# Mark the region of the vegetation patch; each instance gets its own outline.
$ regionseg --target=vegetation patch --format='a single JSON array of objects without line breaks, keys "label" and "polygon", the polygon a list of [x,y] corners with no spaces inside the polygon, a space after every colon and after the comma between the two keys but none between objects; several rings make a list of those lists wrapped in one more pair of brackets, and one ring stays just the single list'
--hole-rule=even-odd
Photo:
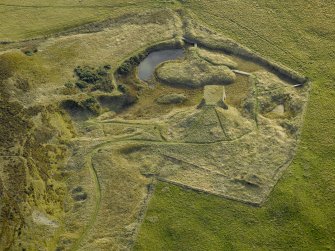
[{"label": "vegetation patch", "polygon": [[209,62],[214,65],[224,65],[230,68],[235,69],[238,67],[238,64],[231,59],[229,58],[221,52],[215,52],[203,49],[198,49],[197,52],[200,57],[205,60]]},{"label": "vegetation patch", "polygon": [[[92,3],[57,4],[57,14],[46,9],[55,10],[51,5],[20,7],[29,16],[42,7],[46,15],[73,14],[81,5],[82,17],[73,16],[72,21],[89,21],[88,12],[98,16],[129,14],[121,18],[92,23],[64,32],[62,37],[41,42],[36,53],[31,58],[12,50],[0,56],[0,115],[2,127],[0,173],[0,235],[1,247],[16,250],[126,250],[134,248],[138,250],[185,250],[314,249],[333,249],[332,202],[334,198],[332,190],[333,145],[332,106],[334,98],[331,54],[319,49],[330,48],[331,29],[308,21],[300,10],[305,2],[290,6],[295,12],[295,16],[279,1],[253,3],[234,1],[192,1],[113,3],[103,1],[97,5]],[[156,77],[145,83],[136,78],[136,67],[143,58],[142,54],[121,62],[130,55],[181,40],[196,47],[187,49],[185,59],[162,63],[156,70]],[[302,120],[308,96],[307,78],[286,67],[265,58],[223,35],[219,30],[257,51],[288,65],[317,80],[302,132]],[[24,24],[20,26],[20,37],[29,37],[55,25],[54,18],[36,31],[26,32]],[[180,9],[176,12],[163,8],[141,14],[139,10],[166,6]],[[8,44],[0,49],[22,47],[29,42]],[[327,6],[320,19],[326,24],[329,18]],[[299,32],[289,23],[299,16]],[[315,13],[312,8],[305,8],[309,15]],[[294,160],[297,144],[302,144]],[[65,19],[57,19],[61,28]],[[70,116],[60,110],[58,103]],[[16,32],[8,37],[18,37]]]},{"label": "vegetation patch", "polygon": [[[131,84],[120,82],[113,84],[113,72],[106,65],[110,65],[116,68],[119,61],[134,52],[163,40],[171,40],[176,27],[181,27],[174,23],[177,15],[171,11],[150,11],[142,14],[134,13],[117,20],[111,19],[77,28],[61,34],[72,35],[59,37],[55,34],[53,39],[42,38],[38,40],[38,53],[34,53],[34,49],[28,41],[8,43],[0,42],[0,50],[13,49],[0,54],[0,82],[1,90],[0,115],[2,130],[0,170],[0,223],[2,227],[0,231],[0,248],[12,250],[65,250],[80,247],[86,237],[91,240],[92,233],[87,230],[95,224],[95,219],[106,213],[110,214],[110,201],[115,201],[115,190],[119,191],[127,185],[127,191],[133,191],[137,181],[145,183],[139,172],[123,184],[112,183],[117,186],[103,192],[110,193],[104,200],[104,211],[98,211],[99,192],[95,188],[94,170],[88,167],[92,150],[91,146],[100,141],[93,139],[105,135],[100,125],[92,125],[88,119],[96,117],[103,111],[116,115],[105,107],[101,108],[101,96],[121,96],[114,103],[121,106],[120,113],[136,101],[138,88]],[[129,203],[127,193],[119,193],[119,203],[114,203],[113,213],[116,217],[103,226],[107,231],[109,226],[115,226],[114,233],[120,233],[120,229],[129,229],[109,242],[108,238],[95,238],[88,249],[109,249],[111,243],[120,249],[132,246],[133,238],[137,226],[130,226],[137,218],[142,209],[143,197],[145,200],[147,188],[145,184],[135,191],[133,202]],[[43,24],[30,19],[35,17],[42,18],[35,12],[53,15],[69,15],[71,20],[79,20],[72,14],[76,11],[85,16],[89,8],[94,15],[103,12],[104,7],[81,7],[79,12],[74,6],[58,5],[54,8],[45,1],[41,7],[37,2],[30,6],[21,6],[22,3],[12,2],[12,5],[18,4],[19,13],[24,12],[24,17],[30,18],[29,22],[22,22],[17,17],[7,19],[16,22],[21,31],[14,39],[19,39],[52,32],[78,23],[67,24],[68,19],[57,18],[56,23],[63,25],[53,26],[55,19],[44,18]],[[122,205],[129,205],[129,216],[123,217],[119,210]],[[121,176],[116,174],[115,181],[121,180],[135,169],[130,168]],[[111,15],[114,9],[109,1],[104,17]],[[118,9],[116,17],[129,13],[129,9]],[[6,9],[6,16],[11,15],[13,7],[1,6]],[[72,187],[82,186],[83,190],[72,194]],[[78,142],[81,137],[89,139],[86,143]],[[24,56],[17,48],[27,52],[30,57]],[[81,17],[82,22],[88,22],[93,20]],[[79,32],[94,33],[71,36]],[[8,28],[15,33],[15,24]],[[5,31],[6,39],[12,35]],[[126,240],[118,247],[120,239]],[[108,183],[99,176],[99,181]],[[30,28],[37,29],[32,33]]]},{"label": "vegetation patch", "polygon": [[[79,66],[75,68],[74,72],[78,79],[78,80],[75,84],[79,89],[84,90],[94,91],[99,90],[106,92],[112,92],[114,88],[110,75],[109,71],[112,67],[110,65],[106,65],[101,67],[95,68],[87,66]],[[72,88],[72,85],[69,86],[69,83],[65,83],[67,88]]]},{"label": "vegetation patch", "polygon": [[131,57],[123,62],[117,70],[117,73],[121,75],[126,75],[130,73],[134,68],[135,67],[139,65],[141,61],[145,58],[146,54],[144,53],[136,55],[132,57]]},{"label": "vegetation patch", "polygon": [[100,114],[101,110],[100,104],[98,102],[96,98],[92,97],[82,99],[78,100],[73,100],[71,99],[62,101],[61,103],[61,107],[69,113],[73,118],[82,120],[85,119],[89,118],[91,116]]},{"label": "vegetation patch", "polygon": [[161,96],[156,99],[156,102],[160,104],[178,104],[183,103],[187,99],[185,95],[181,94],[173,93],[172,94],[168,94],[164,95]]},{"label": "vegetation patch", "polygon": [[196,49],[191,49],[187,54],[185,60],[179,61],[173,61],[162,63],[156,70],[156,75],[159,81],[169,84],[182,87],[195,88],[201,87],[205,85],[216,84],[231,84],[236,78],[235,74],[225,65],[214,65],[205,60],[204,60],[197,55]]},{"label": "vegetation patch", "polygon": [[128,93],[125,93],[121,95],[100,95],[98,98],[98,100],[102,107],[105,107],[112,111],[116,112],[120,112],[124,109],[134,104],[139,99],[135,96],[132,96],[132,95]]}]

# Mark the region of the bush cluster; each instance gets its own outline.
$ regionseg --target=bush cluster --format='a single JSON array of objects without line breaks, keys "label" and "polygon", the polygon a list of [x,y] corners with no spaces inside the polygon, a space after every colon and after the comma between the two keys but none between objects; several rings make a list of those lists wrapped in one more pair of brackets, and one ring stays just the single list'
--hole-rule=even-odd
[{"label": "bush cluster", "polygon": [[111,69],[111,65],[106,65],[101,67],[95,68],[87,66],[77,66],[74,70],[74,72],[78,79],[75,83],[74,85],[68,81],[65,85],[65,87],[70,88],[76,87],[82,90],[87,89],[92,90],[90,91],[101,90],[106,92],[110,92],[114,89],[112,82],[110,78],[109,70]]},{"label": "bush cluster", "polygon": [[65,110],[72,111],[79,111],[81,112],[88,111],[92,114],[99,114],[101,109],[100,105],[96,98],[91,96],[92,97],[86,97],[88,98],[77,101],[79,100],[73,100],[71,99],[62,101],[61,105]]},{"label": "bush cluster", "polygon": [[117,73],[121,75],[127,75],[134,67],[135,66],[139,65],[142,60],[144,59],[145,55],[146,54],[141,54],[134,56],[130,58],[123,62],[123,64],[118,68]]},{"label": "bush cluster", "polygon": [[107,66],[100,67],[96,69],[92,67],[86,66],[80,66],[76,67],[74,71],[76,75],[79,79],[80,80],[89,84],[95,84],[106,79],[108,76],[108,71],[110,68],[110,66],[109,65],[105,65]]}]

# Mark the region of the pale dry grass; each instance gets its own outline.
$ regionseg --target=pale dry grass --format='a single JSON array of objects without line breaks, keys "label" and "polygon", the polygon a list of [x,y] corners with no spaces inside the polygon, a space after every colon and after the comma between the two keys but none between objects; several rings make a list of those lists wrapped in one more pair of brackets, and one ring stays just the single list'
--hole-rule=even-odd
[{"label": "pale dry grass", "polygon": [[223,65],[214,65],[199,57],[195,48],[191,48],[186,54],[186,59],[167,62],[160,64],[156,71],[156,75],[158,79],[164,83],[179,87],[198,88],[208,84],[229,84],[235,81],[236,76],[227,66]]}]

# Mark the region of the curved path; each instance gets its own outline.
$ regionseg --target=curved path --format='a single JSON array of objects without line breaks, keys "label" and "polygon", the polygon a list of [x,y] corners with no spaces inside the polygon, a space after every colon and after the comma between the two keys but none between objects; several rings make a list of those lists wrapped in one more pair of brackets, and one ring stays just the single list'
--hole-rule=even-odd
[{"label": "curved path", "polygon": [[[208,142],[179,142],[173,141],[153,140],[133,139],[129,139],[129,136],[121,138],[106,138],[106,141],[95,146],[93,148],[85,157],[85,167],[88,168],[93,180],[95,184],[96,198],[94,211],[90,218],[89,222],[87,224],[77,240],[72,247],[71,250],[78,250],[84,239],[92,228],[96,220],[101,204],[102,197],[101,194],[101,186],[98,175],[97,170],[96,170],[92,161],[92,158],[97,151],[105,147],[118,144],[137,143],[165,145],[210,145],[225,142],[237,141],[244,137],[248,133],[238,138],[231,140],[220,140]],[[76,140],[92,140],[89,138],[83,137]],[[100,123],[109,123],[107,122],[92,122],[97,124]],[[125,124],[130,125],[125,120]]]}]

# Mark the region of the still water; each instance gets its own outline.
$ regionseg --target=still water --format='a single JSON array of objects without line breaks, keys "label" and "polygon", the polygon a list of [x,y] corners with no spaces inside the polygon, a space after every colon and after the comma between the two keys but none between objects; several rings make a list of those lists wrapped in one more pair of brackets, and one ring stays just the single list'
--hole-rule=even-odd
[{"label": "still water", "polygon": [[148,81],[152,76],[154,72],[156,67],[161,63],[169,60],[173,60],[181,58],[184,56],[184,50],[182,49],[167,49],[169,50],[164,50],[156,51],[151,53],[139,64],[138,71],[138,75],[140,79],[144,81]]}]

